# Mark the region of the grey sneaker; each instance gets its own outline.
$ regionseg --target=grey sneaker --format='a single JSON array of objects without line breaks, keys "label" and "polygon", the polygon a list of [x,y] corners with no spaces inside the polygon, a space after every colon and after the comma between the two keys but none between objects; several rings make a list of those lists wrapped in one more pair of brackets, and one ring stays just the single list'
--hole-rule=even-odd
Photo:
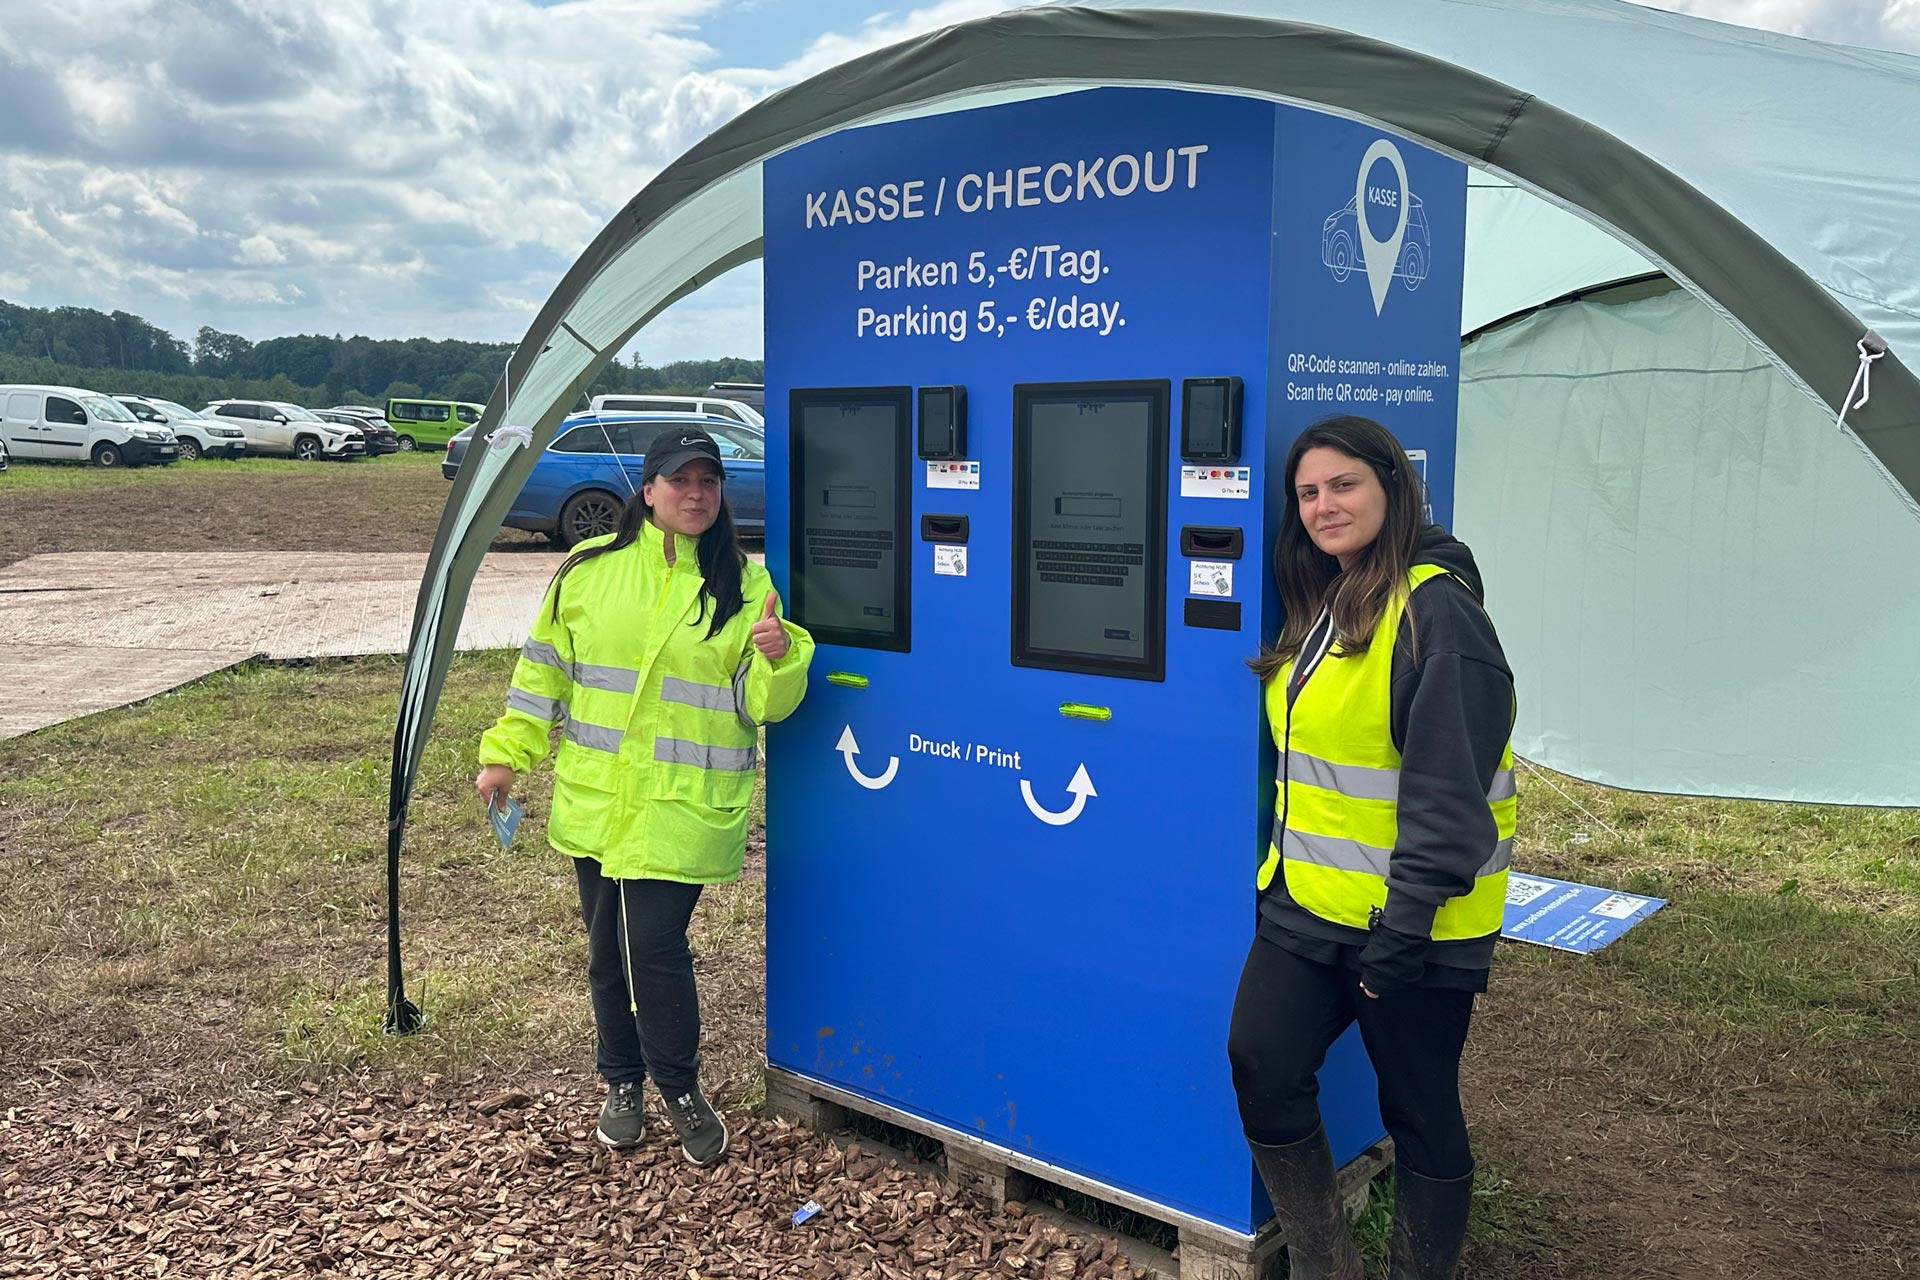
[{"label": "grey sneaker", "polygon": [[726,1125],[696,1086],[689,1091],[665,1099],[667,1111],[681,1142],[686,1158],[698,1167],[716,1163],[727,1151],[729,1135]]},{"label": "grey sneaker", "polygon": [[644,1119],[641,1095],[635,1082],[624,1082],[609,1086],[596,1131],[597,1140],[609,1147],[617,1149],[629,1148],[640,1144],[644,1131]]}]

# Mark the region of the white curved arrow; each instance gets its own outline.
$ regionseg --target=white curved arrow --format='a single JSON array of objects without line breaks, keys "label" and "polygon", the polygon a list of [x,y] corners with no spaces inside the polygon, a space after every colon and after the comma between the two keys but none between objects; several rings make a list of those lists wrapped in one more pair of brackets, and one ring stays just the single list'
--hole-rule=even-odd
[{"label": "white curved arrow", "polygon": [[864,788],[876,790],[886,787],[895,777],[899,762],[898,756],[891,757],[887,767],[879,777],[870,777],[862,773],[855,764],[854,757],[860,752],[849,725],[844,729],[835,749],[842,753],[848,772]]},{"label": "white curved arrow", "polygon": [[1060,826],[1071,823],[1079,817],[1088,797],[1097,795],[1083,762],[1077,770],[1067,789],[1075,798],[1065,811],[1056,812],[1046,809],[1036,801],[1029,780],[1021,779],[1021,791],[1027,806],[1034,816],[1049,825]]}]

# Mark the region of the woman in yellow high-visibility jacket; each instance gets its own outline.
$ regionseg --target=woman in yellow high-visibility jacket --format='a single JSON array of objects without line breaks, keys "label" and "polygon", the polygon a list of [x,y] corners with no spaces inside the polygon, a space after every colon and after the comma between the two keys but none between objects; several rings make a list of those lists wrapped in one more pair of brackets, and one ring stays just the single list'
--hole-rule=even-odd
[{"label": "woman in yellow high-visibility jacket", "polygon": [[719,450],[707,432],[690,426],[662,431],[645,458],[642,487],[626,506],[615,535],[587,541],[558,569],[513,674],[505,714],[481,739],[476,788],[490,806],[504,799],[518,777],[546,757],[552,727],[562,725],[548,837],[555,849],[573,858],[589,945],[589,981],[597,1033],[597,1067],[608,1086],[596,1136],[612,1148],[636,1146],[645,1132],[639,1084],[651,1074],[688,1160],[708,1165],[725,1155],[729,1133],[697,1084],[700,1010],[686,931],[703,885],[734,880],[742,868],[760,725],[789,715],[804,695],[814,642],[804,629],[779,618],[779,601],[766,570],[742,553],[727,503]]},{"label": "woman in yellow high-visibility jacket", "polygon": [[1392,1280],[1448,1280],[1463,1248],[1473,1168],[1460,1096],[1459,1065],[1475,994],[1483,990],[1501,920],[1514,826],[1513,679],[1481,600],[1480,577],[1468,548],[1423,518],[1425,494],[1406,453],[1388,430],[1365,418],[1336,417],[1311,426],[1293,445],[1285,466],[1286,510],[1273,554],[1285,615],[1281,633],[1254,663],[1281,764],[1272,841],[1257,877],[1261,916],[1236,995],[1228,1046],[1243,1127],[1288,1243],[1294,1280],[1362,1280],[1362,1266],[1341,1212],[1331,1155],[1316,1102],[1316,1074],[1331,1043],[1356,1020],[1377,1075],[1382,1116],[1396,1147]]}]

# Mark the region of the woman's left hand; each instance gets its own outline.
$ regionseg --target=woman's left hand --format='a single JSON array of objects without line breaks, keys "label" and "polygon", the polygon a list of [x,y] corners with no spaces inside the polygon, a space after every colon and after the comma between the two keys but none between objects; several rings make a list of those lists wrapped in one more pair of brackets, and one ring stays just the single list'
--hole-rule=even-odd
[{"label": "woman's left hand", "polygon": [[751,630],[752,641],[761,654],[770,661],[777,662],[786,656],[790,646],[790,639],[777,615],[778,599],[777,591],[769,591],[761,617],[755,622]]},{"label": "woman's left hand", "polygon": [[1406,934],[1380,924],[1370,929],[1360,955],[1361,987],[1372,998],[1403,991],[1419,986],[1426,972],[1429,939]]}]

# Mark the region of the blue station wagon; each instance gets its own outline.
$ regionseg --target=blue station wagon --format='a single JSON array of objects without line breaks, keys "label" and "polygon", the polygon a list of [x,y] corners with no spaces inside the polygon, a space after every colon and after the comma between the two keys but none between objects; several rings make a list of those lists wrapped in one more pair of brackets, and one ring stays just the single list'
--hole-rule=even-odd
[{"label": "blue station wagon", "polygon": [[[535,465],[504,521],[507,526],[547,534],[558,547],[567,548],[584,539],[614,532],[622,505],[640,487],[646,449],[661,431],[697,424],[712,436],[723,454],[724,493],[740,533],[760,537],[765,525],[765,436],[733,420],[686,415],[602,414],[585,413],[564,418],[554,438]],[[443,476],[453,480],[472,441],[472,427],[450,438],[442,465]]]}]

